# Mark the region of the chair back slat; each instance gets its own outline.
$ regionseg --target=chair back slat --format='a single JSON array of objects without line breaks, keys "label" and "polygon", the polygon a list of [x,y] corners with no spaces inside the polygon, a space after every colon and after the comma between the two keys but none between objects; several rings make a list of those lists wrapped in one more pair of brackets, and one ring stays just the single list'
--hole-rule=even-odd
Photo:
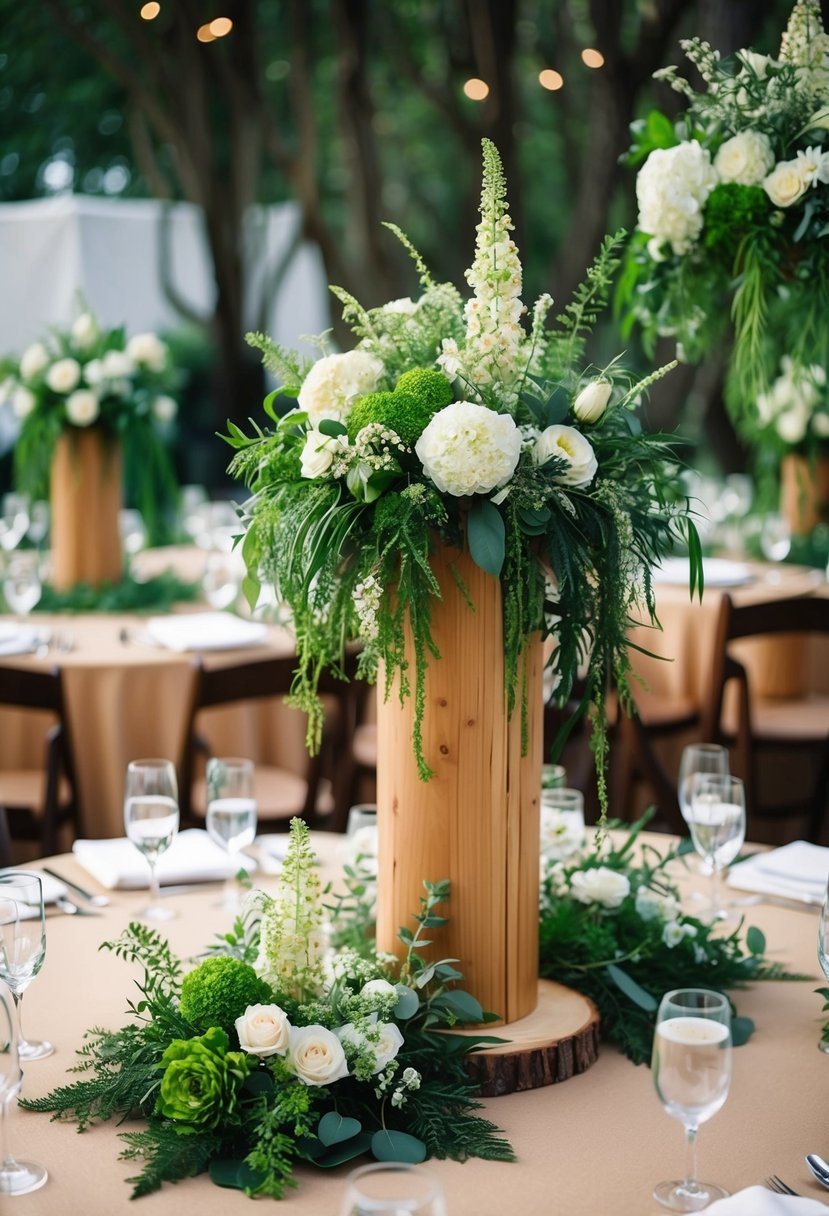
[{"label": "chair back slat", "polygon": [[22,667],[0,666],[0,705],[26,709],[50,711],[60,716],[63,712],[63,697],[61,673],[57,667],[45,672]]}]

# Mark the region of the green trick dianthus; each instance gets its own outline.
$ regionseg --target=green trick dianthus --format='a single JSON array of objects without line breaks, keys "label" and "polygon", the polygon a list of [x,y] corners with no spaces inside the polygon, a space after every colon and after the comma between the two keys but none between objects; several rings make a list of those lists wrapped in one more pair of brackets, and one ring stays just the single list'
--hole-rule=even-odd
[{"label": "green trick dianthus", "polygon": [[444,373],[435,369],[413,368],[400,375],[395,388],[396,393],[404,392],[435,412],[451,402],[453,396],[451,384]]},{"label": "green trick dianthus", "polygon": [[711,193],[705,205],[705,226],[703,236],[704,245],[711,250],[719,249],[733,253],[748,231],[767,222],[771,202],[762,187],[741,185],[736,183],[719,183]]},{"label": "green trick dianthus", "polygon": [[259,978],[250,965],[230,956],[209,957],[183,978],[180,1007],[181,1015],[192,1025],[201,1031],[215,1026],[233,1031],[236,1018],[242,1016],[249,1005],[272,1002],[273,994],[269,985]]},{"label": "green trick dianthus", "polygon": [[348,419],[349,438],[353,442],[360,430],[371,423],[379,423],[394,431],[404,444],[411,446],[416,442],[435,411],[433,406],[421,402],[413,395],[406,392],[386,392],[367,394],[355,404]]}]

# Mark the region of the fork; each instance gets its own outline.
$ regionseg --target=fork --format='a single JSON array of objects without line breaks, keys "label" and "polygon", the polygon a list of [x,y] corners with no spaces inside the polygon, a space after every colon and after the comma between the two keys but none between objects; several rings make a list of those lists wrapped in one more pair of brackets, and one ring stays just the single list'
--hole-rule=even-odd
[{"label": "fork", "polygon": [[800,1194],[797,1192],[776,1176],[772,1175],[766,1179],[765,1183],[768,1188],[777,1193],[792,1196],[797,1196]]}]

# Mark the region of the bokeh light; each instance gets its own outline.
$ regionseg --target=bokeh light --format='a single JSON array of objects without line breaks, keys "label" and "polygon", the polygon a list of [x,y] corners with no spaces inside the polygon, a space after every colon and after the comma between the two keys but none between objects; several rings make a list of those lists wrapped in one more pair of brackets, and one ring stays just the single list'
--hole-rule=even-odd
[{"label": "bokeh light", "polygon": [[600,68],[604,65],[604,57],[601,52],[593,48],[585,48],[581,53],[582,60],[587,67],[595,69]]},{"label": "bokeh light", "polygon": [[553,69],[544,69],[539,74],[538,79],[541,86],[545,89],[551,91],[556,91],[560,89],[564,86],[564,79],[560,72]]},{"label": "bokeh light", "polygon": [[149,21],[154,19],[160,14],[161,6],[156,0],[150,0],[150,2],[144,4],[140,10],[140,17],[144,20]]},{"label": "bokeh light", "polygon": [[466,96],[472,100],[477,101],[482,101],[486,99],[489,94],[489,87],[486,82],[478,78],[471,78],[464,83],[463,90]]}]

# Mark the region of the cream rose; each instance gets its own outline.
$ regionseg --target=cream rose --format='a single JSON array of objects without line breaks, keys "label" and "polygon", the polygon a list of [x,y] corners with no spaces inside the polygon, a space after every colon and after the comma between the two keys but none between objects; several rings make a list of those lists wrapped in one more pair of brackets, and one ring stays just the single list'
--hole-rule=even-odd
[{"label": "cream rose", "polygon": [[94,317],[89,313],[82,313],[73,323],[71,329],[71,336],[76,345],[83,349],[87,348],[94,342],[99,330]]},{"label": "cream rose", "polygon": [[303,1084],[310,1085],[328,1085],[348,1075],[348,1067],[341,1041],[333,1032],[319,1025],[302,1027],[290,1027],[288,1049],[286,1058],[290,1069]]},{"label": "cream rose", "polygon": [[478,493],[488,493],[508,481],[517,466],[522,446],[522,436],[512,417],[471,402],[453,402],[434,414],[418,440],[415,449],[427,477],[442,491],[458,497]]},{"label": "cream rose", "polygon": [[573,898],[584,904],[591,904],[595,903],[610,909],[618,908],[630,891],[630,881],[625,875],[604,866],[576,872],[572,875],[570,881]]},{"label": "cream rose", "polygon": [[135,364],[145,367],[154,372],[161,372],[167,364],[168,350],[166,344],[159,339],[154,333],[141,333],[133,336],[128,342],[126,348],[126,354]]},{"label": "cream rose", "polygon": [[43,343],[35,343],[27,348],[23,353],[20,360],[20,375],[25,380],[29,380],[38,375],[49,363],[49,355]]},{"label": "cream rose", "polygon": [[286,1055],[289,1045],[290,1026],[286,1012],[275,1004],[255,1004],[247,1008],[243,1016],[236,1019],[235,1026],[241,1048],[246,1052],[262,1058],[267,1058],[274,1055]]},{"label": "cream rose", "polygon": [[152,412],[157,421],[163,425],[170,424],[176,417],[178,410],[178,406],[175,399],[167,395],[161,395],[153,399],[151,407]]},{"label": "cream rose", "polygon": [[322,419],[327,418],[345,421],[356,397],[375,391],[384,372],[383,364],[376,358],[363,351],[354,350],[349,352],[327,356],[319,360],[312,366],[305,379],[298,394],[298,407],[307,413],[312,425],[317,425]]},{"label": "cream rose", "polygon": [[332,437],[312,429],[307,432],[304,446],[300,457],[302,477],[312,479],[324,476],[331,468],[335,457],[338,453],[343,454],[348,450],[348,444],[343,436]]},{"label": "cream rose", "polygon": [[808,190],[810,182],[803,177],[800,163],[797,159],[778,163],[771,173],[763,180],[762,186],[775,207],[787,207],[792,205],[800,199]]},{"label": "cream rose", "polygon": [[78,385],[81,375],[81,369],[79,363],[73,358],[64,358],[53,363],[46,374],[46,383],[51,390],[56,393],[71,393]]},{"label": "cream rose", "polygon": [[532,453],[532,459],[536,465],[543,465],[553,457],[559,457],[566,461],[568,467],[556,478],[563,484],[578,488],[583,488],[589,485],[597,471],[598,465],[592,445],[574,428],[560,424],[556,424],[545,429],[539,436]]},{"label": "cream rose", "polygon": [[599,377],[586,384],[577,395],[572,408],[574,416],[580,421],[587,424],[594,423],[600,419],[605,411],[612,392],[612,383],[604,377]]},{"label": "cream rose", "polygon": [[75,426],[89,426],[98,418],[100,411],[99,399],[96,393],[88,389],[79,389],[69,395],[66,402],[66,412],[68,420]]},{"label": "cream rose", "polygon": [[12,407],[15,415],[18,419],[22,420],[30,414],[35,407],[36,403],[36,397],[29,389],[21,385],[14,390],[11,397]]},{"label": "cream rose", "polygon": [[744,185],[759,185],[774,166],[775,160],[771,142],[764,133],[749,129],[739,133],[722,144],[715,157],[714,166],[723,182],[731,182]]}]

